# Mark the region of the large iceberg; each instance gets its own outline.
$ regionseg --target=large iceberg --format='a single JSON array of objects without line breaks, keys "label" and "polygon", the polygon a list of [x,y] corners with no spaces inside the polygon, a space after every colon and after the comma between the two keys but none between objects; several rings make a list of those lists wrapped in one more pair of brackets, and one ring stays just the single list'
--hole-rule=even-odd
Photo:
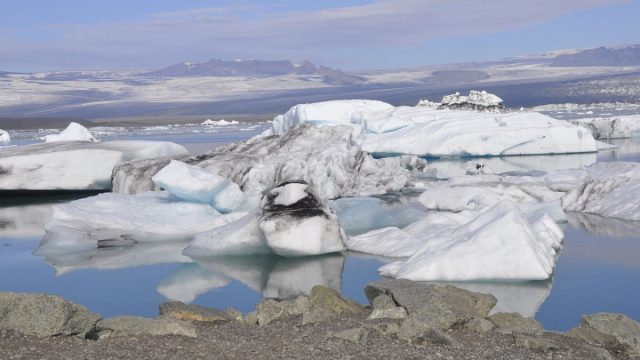
[{"label": "large iceberg", "polygon": [[65,142],[47,143],[10,147],[0,149],[0,190],[111,190],[111,173],[117,164],[131,160],[151,158],[162,156],[175,156],[189,153],[183,146],[174,143],[147,141],[119,141],[95,143],[89,142]]},{"label": "large iceberg", "polygon": [[[254,139],[241,143],[220,147],[204,155],[179,157],[175,159],[198,167],[234,182],[249,196],[261,195],[265,191],[285,181],[294,180],[303,180],[309,183],[323,199],[331,199],[345,196],[381,194],[399,190],[411,183],[415,172],[419,172],[427,162],[413,157],[402,157],[376,160],[351,142],[351,128],[342,126],[320,128],[309,125],[302,125],[282,136],[271,136]],[[117,166],[113,174],[113,191],[129,194],[158,189],[151,179],[159,171],[170,162],[169,158],[129,162]]]},{"label": "large iceberg", "polygon": [[[409,107],[405,106],[393,107],[387,104],[377,102],[373,104],[361,101],[354,102],[346,100],[321,103],[297,105],[286,113],[275,118],[269,134],[283,134],[299,124],[310,122],[319,125],[348,125],[352,127],[354,140],[361,144],[363,150],[378,154],[406,154],[435,157],[460,156],[486,156],[560,154],[594,152],[598,150],[598,144],[587,129],[534,112],[519,112],[489,113],[465,110],[435,109],[425,106]],[[312,117],[315,121],[309,121],[309,113],[318,115]],[[456,99],[449,99],[452,104],[458,103]],[[487,104],[497,100],[488,99]]]},{"label": "large iceberg", "polygon": [[471,90],[468,96],[461,95],[459,92],[444,96],[441,102],[440,108],[466,110],[491,111],[499,111],[503,106],[503,100],[499,97],[493,94],[488,93],[485,91],[477,91]]},{"label": "large iceberg", "polygon": [[49,142],[72,141],[80,141],[97,142],[98,140],[83,126],[75,122],[71,122],[64,130],[57,134],[46,135],[44,138],[45,142],[49,143]]},{"label": "large iceberg", "polygon": [[36,253],[42,255],[55,252],[79,251],[110,247],[127,246],[143,242],[164,242],[190,240],[196,235],[236,220],[247,213],[237,212],[224,215],[207,204],[185,202],[167,192],[148,192],[133,196],[111,193],[107,193],[55,206],[51,221],[46,225],[46,233]]},{"label": "large iceberg", "polygon": [[572,120],[571,122],[577,125],[582,126],[591,130],[593,135],[597,139],[612,139],[625,138],[640,137],[640,115],[636,114],[637,115],[631,115],[611,117],[591,118]]},{"label": "large iceberg", "polygon": [[300,104],[293,107],[286,113],[282,115],[278,115],[274,120],[271,134],[276,135],[282,135],[288,132],[292,128],[304,123],[308,123],[316,125],[350,125],[354,117],[359,118],[362,113],[390,109],[392,105],[379,101],[371,100],[335,100],[308,104]]},{"label": "large iceberg", "polygon": [[554,271],[556,251],[560,246],[562,232],[552,220],[543,217],[540,224],[531,224],[514,203],[507,201],[499,203],[492,208],[482,213],[472,220],[452,231],[448,235],[425,242],[408,260],[389,264],[379,268],[382,275],[419,281],[522,280],[541,280],[548,279]]}]

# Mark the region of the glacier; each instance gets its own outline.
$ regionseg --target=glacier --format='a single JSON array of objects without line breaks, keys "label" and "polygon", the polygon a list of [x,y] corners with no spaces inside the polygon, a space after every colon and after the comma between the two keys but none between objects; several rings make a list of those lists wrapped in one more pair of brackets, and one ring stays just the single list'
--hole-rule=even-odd
[{"label": "glacier", "polygon": [[136,159],[140,159],[187,154],[188,152],[182,145],[166,142],[144,141],[116,141],[95,143],[83,141],[64,141],[58,142],[46,143],[0,148],[0,190],[110,190],[112,171],[117,164]]}]

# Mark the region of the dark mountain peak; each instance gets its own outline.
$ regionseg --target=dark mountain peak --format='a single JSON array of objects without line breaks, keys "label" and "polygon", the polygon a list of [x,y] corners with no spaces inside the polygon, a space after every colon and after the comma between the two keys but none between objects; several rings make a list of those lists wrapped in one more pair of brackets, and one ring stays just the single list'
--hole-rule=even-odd
[{"label": "dark mountain peak", "polygon": [[307,59],[298,64],[294,64],[289,60],[228,60],[212,59],[208,61],[200,63],[193,63],[185,62],[176,64],[157,70],[141,74],[145,76],[160,77],[194,77],[199,76],[222,77],[242,76],[253,77],[265,77],[289,75],[319,75],[323,77],[323,81],[333,84],[344,85],[360,82],[363,78],[347,74],[341,71],[324,66],[317,66]]},{"label": "dark mountain peak", "polygon": [[640,65],[640,45],[634,45],[626,47],[613,49],[602,47],[581,51],[576,53],[557,56],[550,66],[561,67],[573,67],[596,66],[633,66]]}]

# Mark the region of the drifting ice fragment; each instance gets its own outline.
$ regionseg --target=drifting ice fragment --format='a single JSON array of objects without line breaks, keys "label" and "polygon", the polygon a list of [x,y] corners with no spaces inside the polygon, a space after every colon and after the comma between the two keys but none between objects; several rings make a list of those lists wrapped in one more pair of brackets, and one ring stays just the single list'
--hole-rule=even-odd
[{"label": "drifting ice fragment", "polygon": [[156,185],[168,191],[177,197],[189,201],[207,203],[223,213],[228,213],[237,209],[245,202],[245,195],[236,184],[222,177],[202,169],[202,168],[184,163],[176,160],[172,160],[169,164],[158,172],[152,179]]},{"label": "drifting ice fragment", "polygon": [[0,143],[6,143],[10,142],[11,139],[10,136],[8,132],[1,129],[0,130]]},{"label": "drifting ice fragment", "polygon": [[48,135],[44,137],[45,142],[50,143],[50,142],[69,141],[80,141],[97,142],[98,140],[94,138],[92,134],[83,126],[75,122],[71,122],[67,127],[58,134]]}]

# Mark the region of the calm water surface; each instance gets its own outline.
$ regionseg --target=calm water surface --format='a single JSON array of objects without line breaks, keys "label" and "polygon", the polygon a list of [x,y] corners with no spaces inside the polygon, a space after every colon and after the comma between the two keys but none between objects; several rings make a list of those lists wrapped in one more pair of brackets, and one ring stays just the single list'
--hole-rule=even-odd
[{"label": "calm water surface", "polygon": [[[262,297],[288,297],[306,293],[315,285],[319,284],[339,289],[348,297],[366,304],[363,289],[368,282],[378,279],[377,268],[388,260],[357,254],[341,254],[299,259],[288,259],[276,257],[191,259],[180,255],[187,243],[140,244],[127,248],[100,249],[85,253],[47,258],[32,255],[44,232],[44,226],[51,215],[53,204],[68,202],[70,198],[23,198],[0,198],[0,291],[39,292],[58,294],[106,316],[129,314],[156,317],[158,304],[168,300],[178,300],[219,308],[233,307],[245,312],[252,311]],[[472,290],[494,294],[499,300],[497,311],[517,311],[527,316],[535,316],[547,329],[565,330],[576,325],[583,314],[603,311],[624,313],[633,318],[640,320],[640,232],[640,224],[577,214],[569,214],[569,223],[564,225],[566,234],[564,245],[553,279],[542,282],[512,283],[461,283],[455,284]],[[551,168],[567,163],[581,164],[598,161],[640,161],[640,143],[636,140],[615,141],[620,146],[617,150],[586,157],[578,155],[574,158],[532,157],[507,159],[505,163],[494,162],[494,167]],[[203,152],[214,145],[244,139],[260,132],[260,127],[245,132],[231,131],[221,133],[158,135],[141,134],[132,138],[166,140],[184,144],[193,152]],[[411,217],[420,215],[409,202],[383,196],[375,217],[377,224],[363,224],[346,229],[354,234],[375,226],[404,225]],[[344,213],[343,218],[359,215]],[[443,164],[444,169],[453,164]]]}]

